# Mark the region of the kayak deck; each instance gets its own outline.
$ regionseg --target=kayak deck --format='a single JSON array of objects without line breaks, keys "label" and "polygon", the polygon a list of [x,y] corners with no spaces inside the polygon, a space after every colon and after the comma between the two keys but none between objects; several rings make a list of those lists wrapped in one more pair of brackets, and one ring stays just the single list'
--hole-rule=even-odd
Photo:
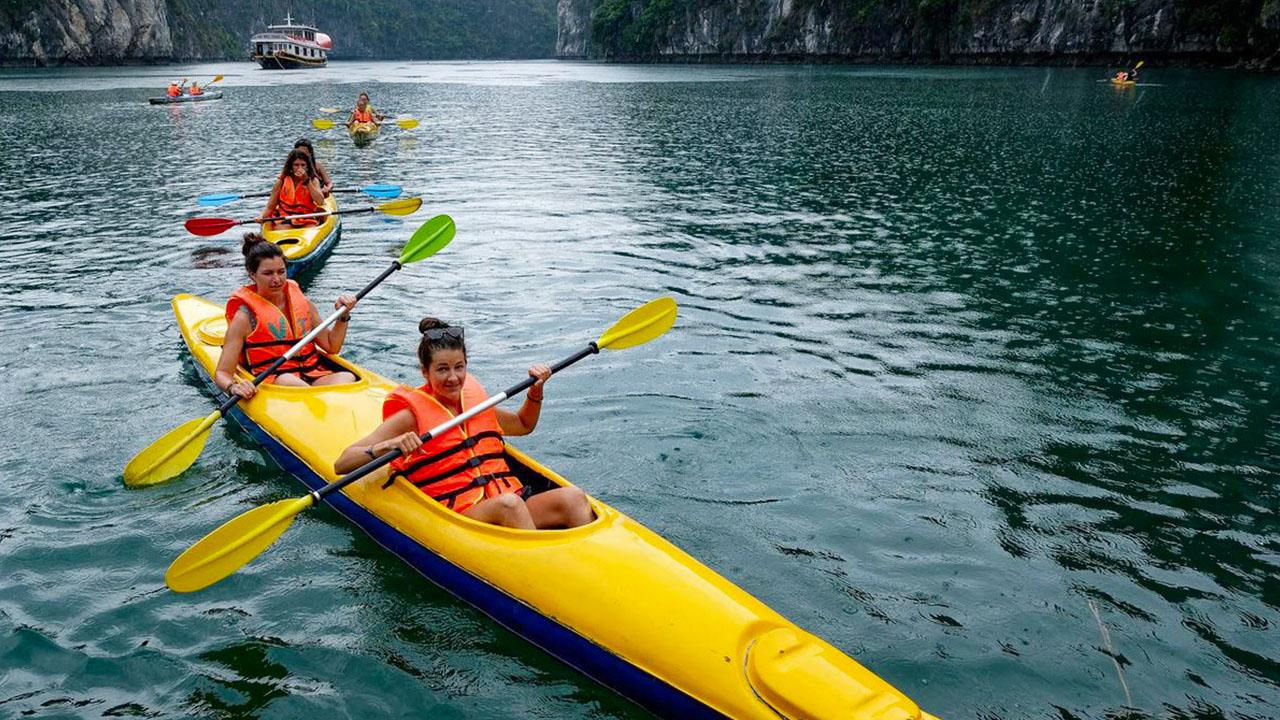
[{"label": "kayak deck", "polygon": [[[342,226],[341,215],[331,215],[318,220],[322,221],[317,225],[283,229],[263,229],[262,233],[264,237],[280,246],[286,256],[288,277],[292,278],[302,273],[317,267],[330,252],[340,239]],[[331,212],[336,212],[338,208],[335,199],[332,195],[325,199],[324,208]]]},{"label": "kayak deck", "polygon": [[364,146],[370,144],[380,134],[380,125],[376,123],[371,122],[369,123],[353,123],[349,128],[349,134],[354,144],[358,146]]},{"label": "kayak deck", "polygon": [[[861,718],[880,720],[931,718],[900,692],[826,642],[806,632],[623,513],[592,497],[596,520],[585,526],[564,530],[523,531],[479,523],[447,509],[400,478],[385,488],[385,469],[328,496],[325,501],[422,574],[545,650],[658,714],[670,717],[799,718]],[[336,479],[331,464],[343,449],[381,423],[381,403],[395,384],[337,356],[332,362],[357,374],[357,383],[309,388],[262,386],[254,399],[241,403],[229,414],[263,444],[274,460],[313,490]],[[222,307],[190,295],[178,295],[172,302],[183,336],[206,383],[217,361],[225,325]],[[534,490],[572,483],[508,445],[511,466]]]}]

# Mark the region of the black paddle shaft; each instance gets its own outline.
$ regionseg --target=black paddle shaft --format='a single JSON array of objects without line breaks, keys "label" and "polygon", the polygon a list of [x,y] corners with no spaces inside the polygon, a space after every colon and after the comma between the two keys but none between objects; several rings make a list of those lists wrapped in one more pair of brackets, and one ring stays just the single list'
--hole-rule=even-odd
[{"label": "black paddle shaft", "polygon": [[[388,277],[395,272],[403,267],[400,261],[396,260],[376,278],[359,291],[356,296],[357,301],[362,299]],[[260,384],[289,359],[283,355],[252,379],[252,383],[256,386]],[[234,393],[228,393],[229,397],[220,405],[219,410],[220,415],[224,415],[240,401],[240,396]]]},{"label": "black paddle shaft", "polygon": [[[394,460],[402,455],[402,451],[397,448],[371,460],[338,480],[312,493],[317,501],[364,477]],[[599,352],[599,346],[593,341],[582,350],[552,365],[551,369],[553,374],[586,357]],[[529,388],[536,382],[536,378],[529,376],[500,394],[495,405]],[[428,431],[419,438],[425,443],[433,437],[432,432]]]}]

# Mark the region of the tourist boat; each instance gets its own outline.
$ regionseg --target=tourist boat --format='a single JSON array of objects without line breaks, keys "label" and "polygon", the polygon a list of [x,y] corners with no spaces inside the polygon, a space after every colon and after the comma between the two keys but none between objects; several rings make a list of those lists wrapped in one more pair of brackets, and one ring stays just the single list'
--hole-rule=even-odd
[{"label": "tourist boat", "polygon": [[266,31],[251,36],[251,59],[257,62],[265,69],[290,69],[322,67],[326,65],[328,52],[332,49],[332,39],[312,26],[294,24],[291,15],[287,14],[283,24],[269,25]]}]

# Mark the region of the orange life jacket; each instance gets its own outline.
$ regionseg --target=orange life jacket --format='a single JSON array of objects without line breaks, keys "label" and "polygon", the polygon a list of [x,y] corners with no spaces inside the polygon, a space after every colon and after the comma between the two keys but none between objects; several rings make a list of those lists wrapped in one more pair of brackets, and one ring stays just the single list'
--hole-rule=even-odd
[{"label": "orange life jacket", "polygon": [[171,83],[167,90],[167,95],[170,97],[177,97],[181,95],[181,90],[176,83]]},{"label": "orange life jacket", "polygon": [[367,104],[366,107],[363,111],[357,107],[354,111],[353,118],[354,116],[354,122],[361,123],[368,123],[373,122],[373,114],[371,109]]},{"label": "orange life jacket", "polygon": [[[393,475],[404,477],[432,498],[460,513],[484,499],[521,490],[523,486],[505,460],[505,446],[495,408],[490,408],[461,425],[433,438],[412,454],[392,461]],[[421,435],[456,416],[431,394],[429,384],[416,389],[400,386],[384,400],[383,420],[406,408],[413,414],[417,433]],[[479,382],[469,373],[465,379],[462,394],[463,411],[482,403],[488,396]]]},{"label": "orange life jacket", "polygon": [[[256,323],[244,342],[240,364],[252,374],[256,375],[280,357],[310,330],[310,305],[296,281],[288,280],[286,284],[286,305],[288,317],[274,304],[257,293],[254,285],[246,285],[235,290],[226,304],[225,316],[229,324],[242,305],[253,313]],[[331,373],[322,363],[314,343],[308,343],[263,382],[269,382],[277,375],[290,372],[297,373],[309,381]]]},{"label": "orange life jacket", "polygon": [[193,83],[189,90],[189,94],[194,96],[201,95],[203,91],[199,87],[199,86]]},{"label": "orange life jacket", "polygon": [[[312,197],[308,184],[296,184],[291,174],[283,178],[277,201],[277,208],[281,215],[293,215],[313,213],[320,211]],[[288,221],[295,226],[306,226],[318,224],[318,218],[299,218]]]}]

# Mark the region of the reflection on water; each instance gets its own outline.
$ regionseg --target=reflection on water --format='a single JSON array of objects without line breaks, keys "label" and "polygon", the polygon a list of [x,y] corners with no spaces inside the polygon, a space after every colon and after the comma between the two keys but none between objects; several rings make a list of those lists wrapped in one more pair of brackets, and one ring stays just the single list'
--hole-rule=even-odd
[{"label": "reflection on water", "polygon": [[[248,218],[262,208],[252,199],[201,213],[193,199],[207,192],[264,190],[295,137],[307,134],[341,185],[395,182],[426,201],[413,219],[352,217],[338,249],[305,283],[317,303],[365,284],[427,216],[448,211],[459,230],[449,250],[400,274],[361,302],[344,354],[384,374],[412,382],[416,319],[428,313],[467,325],[473,370],[490,386],[519,378],[530,362],[563,356],[634,304],[668,292],[682,304],[677,330],[645,348],[597,357],[552,382],[543,425],[520,445],[848,652],[942,717],[1270,717],[1280,715],[1280,490],[1280,431],[1276,419],[1280,147],[1273,141],[1280,82],[1224,73],[1161,71],[1160,86],[1115,92],[1085,70],[747,67],[623,67],[560,63],[336,63],[322,74],[230,72],[226,100],[183,108],[147,108],[156,69],[1,71],[0,158],[23,158],[21,181],[0,187],[4,242],[0,409],[22,421],[0,437],[0,464],[9,479],[0,503],[2,715],[54,707],[62,714],[280,715],[437,713],[459,717],[640,717],[640,712],[431,586],[326,510],[302,518],[279,545],[225,585],[193,597],[161,590],[167,561],[213,526],[251,505],[297,492],[242,431],[220,426],[194,469],[170,485],[126,493],[118,471],[138,447],[211,406],[183,367],[168,300],[182,290],[223,298],[241,278],[235,237],[190,238],[180,224],[197,213]],[[424,121],[357,151],[340,132],[316,133],[308,119],[367,87],[380,105]]]}]

